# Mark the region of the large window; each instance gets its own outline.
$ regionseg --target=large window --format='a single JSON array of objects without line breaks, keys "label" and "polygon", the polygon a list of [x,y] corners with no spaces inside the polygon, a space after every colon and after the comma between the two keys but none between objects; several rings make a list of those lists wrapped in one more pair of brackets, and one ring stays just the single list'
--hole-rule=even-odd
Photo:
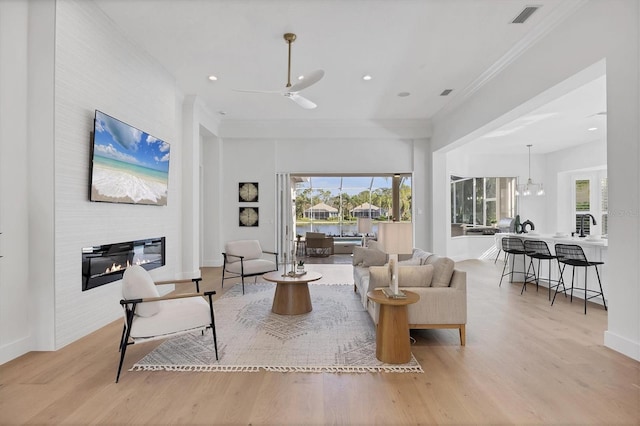
[{"label": "large window", "polygon": [[516,178],[478,177],[470,178],[451,176],[451,223],[478,226],[493,226],[501,219],[507,217],[515,217],[515,192]]},{"label": "large window", "polygon": [[[608,232],[608,185],[606,171],[597,171],[599,172],[584,173],[573,175],[573,210],[572,214],[575,219],[575,228],[576,232],[580,232],[580,228],[583,224],[583,230],[585,235],[589,235],[593,233],[599,233],[605,236]],[[582,217],[586,215],[591,215],[597,222],[594,226],[591,217]]]},{"label": "large window", "polygon": [[391,175],[361,176],[292,176],[295,182],[295,210],[296,234],[304,236],[306,232],[323,232],[328,235],[337,236],[359,236],[357,218],[372,218],[374,223],[370,234],[377,234],[377,221],[386,221],[391,217],[393,209],[393,185],[394,179],[399,179],[399,220],[404,221],[412,221],[412,184],[410,175],[405,174],[395,178]]}]

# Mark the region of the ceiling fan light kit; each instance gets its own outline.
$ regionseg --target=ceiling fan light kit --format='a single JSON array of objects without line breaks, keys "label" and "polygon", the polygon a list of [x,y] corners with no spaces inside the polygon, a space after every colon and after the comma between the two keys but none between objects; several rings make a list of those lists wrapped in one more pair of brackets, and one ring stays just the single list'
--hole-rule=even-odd
[{"label": "ceiling fan light kit", "polygon": [[317,107],[315,103],[304,97],[298,93],[311,86],[319,81],[324,77],[324,70],[315,70],[308,74],[304,74],[304,78],[299,80],[299,82],[293,85],[291,83],[291,45],[297,38],[296,34],[292,33],[285,33],[283,37],[288,46],[288,57],[287,80],[286,86],[287,90],[283,91],[266,91],[244,90],[235,90],[240,92],[257,93],[272,93],[279,94],[293,101],[298,105],[305,109],[313,109]]}]

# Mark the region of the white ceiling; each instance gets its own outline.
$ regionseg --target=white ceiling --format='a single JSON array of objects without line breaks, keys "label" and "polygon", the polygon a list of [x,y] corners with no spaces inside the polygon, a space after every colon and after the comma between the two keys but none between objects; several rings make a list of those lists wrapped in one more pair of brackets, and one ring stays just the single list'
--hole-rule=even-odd
[{"label": "white ceiling", "polygon": [[600,140],[606,140],[607,121],[606,110],[606,77],[602,76],[553,100],[525,115],[507,124],[487,133],[464,147],[466,153],[491,151],[507,154],[527,154],[527,145],[531,143],[531,154],[540,154],[552,152],[574,146]]},{"label": "white ceiling", "polygon": [[[177,85],[185,95],[197,95],[215,112],[223,112],[222,120],[418,120],[430,118],[449,103],[464,95],[491,66],[566,11],[566,1],[554,0],[303,0],[94,0],[133,43],[145,50],[176,78]],[[295,32],[299,38],[292,45],[292,77],[322,68],[326,74],[321,81],[304,91],[303,95],[318,104],[318,109],[306,110],[280,95],[239,93],[232,89],[281,90],[286,85],[287,45],[283,38],[284,32]],[[511,135],[526,135],[536,143],[545,125],[553,123],[555,136],[562,133],[562,124],[567,122],[564,113],[553,108],[571,109],[575,106],[559,101],[549,110],[541,110],[539,114],[558,114],[527,125]],[[509,23],[526,6],[533,4],[541,6],[524,25]],[[586,106],[591,100],[581,99],[579,115],[588,114]],[[448,97],[439,96],[444,89],[454,89]],[[370,82],[361,80],[366,73],[374,76]],[[214,73],[219,79],[212,83],[207,77]],[[399,92],[409,92],[410,96],[398,97]],[[603,107],[594,105],[594,114]],[[504,138],[491,138],[506,143]]]}]

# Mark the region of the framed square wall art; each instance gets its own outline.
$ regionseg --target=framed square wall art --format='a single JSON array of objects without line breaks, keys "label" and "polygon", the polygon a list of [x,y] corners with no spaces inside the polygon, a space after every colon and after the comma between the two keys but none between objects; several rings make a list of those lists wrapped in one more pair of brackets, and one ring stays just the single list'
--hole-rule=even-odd
[{"label": "framed square wall art", "polygon": [[239,182],[239,202],[258,202],[259,194],[258,190],[259,186],[258,182]]},{"label": "framed square wall art", "polygon": [[239,207],[239,227],[255,227],[259,226],[259,207]]}]

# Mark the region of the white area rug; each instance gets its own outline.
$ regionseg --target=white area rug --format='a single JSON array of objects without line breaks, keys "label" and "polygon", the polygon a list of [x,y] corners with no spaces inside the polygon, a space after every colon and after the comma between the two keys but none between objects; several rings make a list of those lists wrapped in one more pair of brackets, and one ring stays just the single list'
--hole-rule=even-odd
[{"label": "white area rug", "polygon": [[407,364],[393,365],[380,362],[375,356],[375,325],[361,304],[358,295],[354,293],[352,285],[309,285],[313,309],[310,313],[292,316],[278,315],[270,312],[276,285],[269,283],[245,284],[246,295],[242,295],[240,284],[236,285],[214,303],[215,317],[220,361],[216,361],[211,332],[186,334],[167,340],[138,362],[129,370],[210,371],[233,371],[330,372],[364,373],[369,372],[399,372],[422,373],[422,369],[414,357]]}]

